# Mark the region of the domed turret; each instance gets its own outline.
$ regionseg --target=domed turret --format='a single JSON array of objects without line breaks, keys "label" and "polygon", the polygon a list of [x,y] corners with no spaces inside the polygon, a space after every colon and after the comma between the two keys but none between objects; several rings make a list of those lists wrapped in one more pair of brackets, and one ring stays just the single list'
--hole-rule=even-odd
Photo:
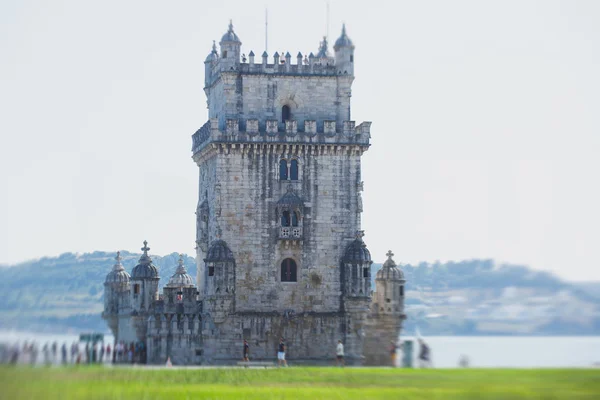
[{"label": "domed turret", "polygon": [[355,47],[350,39],[346,34],[345,23],[342,28],[342,32],[340,37],[336,41],[334,47],[336,68],[339,74],[346,74],[353,75],[354,69],[354,49]]},{"label": "domed turret", "polygon": [[241,42],[239,38],[235,33],[233,29],[233,25],[231,21],[227,32],[223,35],[220,42],[221,54],[221,62],[225,70],[234,69],[240,62],[240,58]]},{"label": "domed turret", "polygon": [[205,63],[214,62],[212,61],[217,61],[219,57],[215,41],[213,40],[212,50],[211,51],[207,56],[205,60]]},{"label": "domed turret", "polygon": [[221,262],[234,261],[234,257],[232,252],[227,245],[225,241],[218,239],[213,242],[208,250],[207,255],[204,261],[207,262]]},{"label": "domed turret", "polygon": [[358,231],[355,240],[348,245],[342,259],[343,271],[343,285],[345,296],[359,297],[366,298],[370,296],[371,288],[371,268],[372,261],[370,253],[362,238],[364,235],[363,231]]},{"label": "domed turret", "polygon": [[215,41],[213,41],[213,45],[211,51],[204,61],[205,65],[205,87],[209,86],[212,79],[212,69],[213,65],[217,62],[219,58],[216,46]]},{"label": "domed turret", "polygon": [[320,42],[319,49],[317,54],[316,57],[321,64],[326,64],[330,63],[331,59],[331,56],[329,52],[328,45],[327,37],[325,36],[324,35],[322,42]]},{"label": "domed turret", "polygon": [[115,257],[116,263],[113,268],[111,272],[107,275],[105,280],[105,284],[125,284],[129,283],[130,276],[125,270],[121,262],[122,259],[119,252],[117,252],[117,256]]},{"label": "domed turret", "polygon": [[139,261],[138,265],[135,266],[132,272],[132,279],[136,280],[136,279],[159,278],[158,269],[152,263],[152,259],[149,257],[148,252],[150,249],[147,245],[148,241],[144,241],[144,246],[141,250],[144,252]]},{"label": "domed turret", "polygon": [[402,316],[404,311],[404,287],[405,281],[403,272],[397,266],[392,257],[394,255],[391,250],[386,254],[388,258],[383,265],[381,269],[377,272],[375,281],[376,289],[376,294],[375,298],[377,305],[377,310],[379,313]]},{"label": "domed turret", "polygon": [[346,33],[345,24],[343,24],[341,36],[337,39],[334,45],[334,50],[337,51],[341,48],[344,47],[349,47],[354,48],[354,46],[352,42]]},{"label": "domed turret", "polygon": [[[132,311],[141,315],[151,307],[153,301],[158,300],[158,290],[159,276],[157,267],[152,264],[152,259],[147,255],[150,249],[147,245],[147,241],[144,241],[144,246],[141,250],[144,252],[139,261],[138,265],[135,266],[132,272],[131,283],[131,301]],[[142,337],[142,330],[143,324],[136,328],[138,337]]]},{"label": "domed turret", "polygon": [[229,42],[238,43],[241,45],[241,42],[239,38],[235,32],[234,33],[232,21],[230,19],[230,23],[228,27],[228,31],[223,35],[221,39],[221,43],[225,42]]},{"label": "domed turret", "polygon": [[390,250],[387,254],[388,258],[385,262],[380,270],[376,273],[376,279],[385,280],[404,280],[404,273],[398,268],[396,264],[392,258],[393,254]]},{"label": "domed turret", "polygon": [[216,295],[233,295],[235,288],[235,259],[232,252],[224,240],[218,239],[212,243],[207,252],[206,258],[204,259],[205,263],[206,279],[205,294],[209,296]]},{"label": "domed turret", "polygon": [[194,281],[192,277],[186,271],[183,258],[183,254],[180,254],[178,263],[179,263],[178,267],[174,275],[171,277],[167,286],[172,287],[187,287],[194,286]]},{"label": "domed turret", "polygon": [[360,264],[365,263],[372,263],[371,255],[365,243],[363,241],[361,236],[349,244],[346,250],[343,261],[346,263],[356,263]]}]

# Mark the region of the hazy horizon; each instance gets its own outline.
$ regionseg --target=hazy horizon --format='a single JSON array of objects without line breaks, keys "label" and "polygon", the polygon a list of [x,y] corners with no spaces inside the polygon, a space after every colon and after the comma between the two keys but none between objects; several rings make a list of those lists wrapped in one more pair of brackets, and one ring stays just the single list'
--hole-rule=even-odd
[{"label": "hazy horizon", "polygon": [[[329,39],[332,44],[339,35],[343,21],[356,48],[351,118],[357,122],[372,121],[372,145],[363,158],[364,239],[375,261],[382,262],[389,248],[399,263],[487,259],[548,271],[571,281],[600,280],[600,268],[594,268],[600,256],[600,189],[598,183],[600,139],[600,3],[592,1],[515,1],[347,2],[330,0]],[[275,51],[314,53],[327,30],[326,1],[308,0],[302,3],[233,1],[221,4],[186,1],[171,3],[145,1],[88,3],[69,1],[6,1],[0,4],[0,93],[2,145],[0,149],[0,265],[71,252],[82,253],[123,249],[136,253],[146,239],[153,254],[194,253],[198,171],[191,157],[191,136],[207,119],[203,61],[232,19],[244,53],[264,51],[265,7],[269,10],[269,59]]]}]

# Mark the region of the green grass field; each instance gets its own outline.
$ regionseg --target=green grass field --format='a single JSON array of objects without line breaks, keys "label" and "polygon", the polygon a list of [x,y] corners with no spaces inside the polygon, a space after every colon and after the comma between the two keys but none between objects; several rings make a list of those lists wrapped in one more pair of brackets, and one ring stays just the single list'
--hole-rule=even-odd
[{"label": "green grass field", "polygon": [[0,399],[41,399],[45,400],[94,399],[285,399],[444,399],[600,399],[600,369],[575,369],[513,370],[488,369],[444,370],[415,370],[372,368],[309,368],[255,369],[222,368],[206,369],[161,369],[88,367],[38,368],[0,366]]}]

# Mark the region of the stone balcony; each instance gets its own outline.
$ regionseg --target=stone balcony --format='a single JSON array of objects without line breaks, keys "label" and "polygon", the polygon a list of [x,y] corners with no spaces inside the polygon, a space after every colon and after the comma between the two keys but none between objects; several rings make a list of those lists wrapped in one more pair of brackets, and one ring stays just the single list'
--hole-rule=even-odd
[{"label": "stone balcony", "polygon": [[193,142],[192,150],[193,154],[199,152],[210,143],[254,143],[258,144],[266,143],[313,144],[353,145],[369,147],[371,122],[367,121],[356,126],[355,121],[345,121],[340,125],[334,120],[289,120],[284,123],[271,119],[261,121],[257,119],[227,119],[220,125],[218,119],[214,118],[208,121],[192,136]]},{"label": "stone balcony", "polygon": [[279,234],[279,239],[282,240],[301,240],[303,236],[303,232],[302,227],[280,227]]}]

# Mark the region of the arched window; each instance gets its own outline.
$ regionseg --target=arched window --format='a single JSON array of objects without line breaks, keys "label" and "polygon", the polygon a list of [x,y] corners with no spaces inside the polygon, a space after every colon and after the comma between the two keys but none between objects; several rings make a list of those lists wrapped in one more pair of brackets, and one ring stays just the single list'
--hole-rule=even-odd
[{"label": "arched window", "polygon": [[285,121],[290,120],[291,118],[291,110],[289,106],[288,105],[284,105],[282,108],[282,122],[285,123]]},{"label": "arched window", "polygon": [[297,267],[295,262],[292,258],[288,258],[283,260],[281,264],[281,282],[297,282]]},{"label": "arched window", "polygon": [[298,226],[298,219],[299,221],[298,213],[294,211],[294,212],[291,213],[291,226],[296,227]]},{"label": "arched window", "polygon": [[285,227],[289,227],[290,225],[290,212],[288,211],[283,211],[281,219],[281,226]]},{"label": "arched window", "polygon": [[279,170],[280,174],[280,180],[287,180],[288,178],[288,173],[287,162],[285,159],[281,159],[283,160],[280,160],[280,166]]},{"label": "arched window", "polygon": [[296,159],[292,159],[290,165],[290,180],[298,180],[298,162]]},{"label": "arched window", "polygon": [[402,286],[400,286],[400,290],[399,291],[400,297],[403,297],[404,295],[404,287]]}]

